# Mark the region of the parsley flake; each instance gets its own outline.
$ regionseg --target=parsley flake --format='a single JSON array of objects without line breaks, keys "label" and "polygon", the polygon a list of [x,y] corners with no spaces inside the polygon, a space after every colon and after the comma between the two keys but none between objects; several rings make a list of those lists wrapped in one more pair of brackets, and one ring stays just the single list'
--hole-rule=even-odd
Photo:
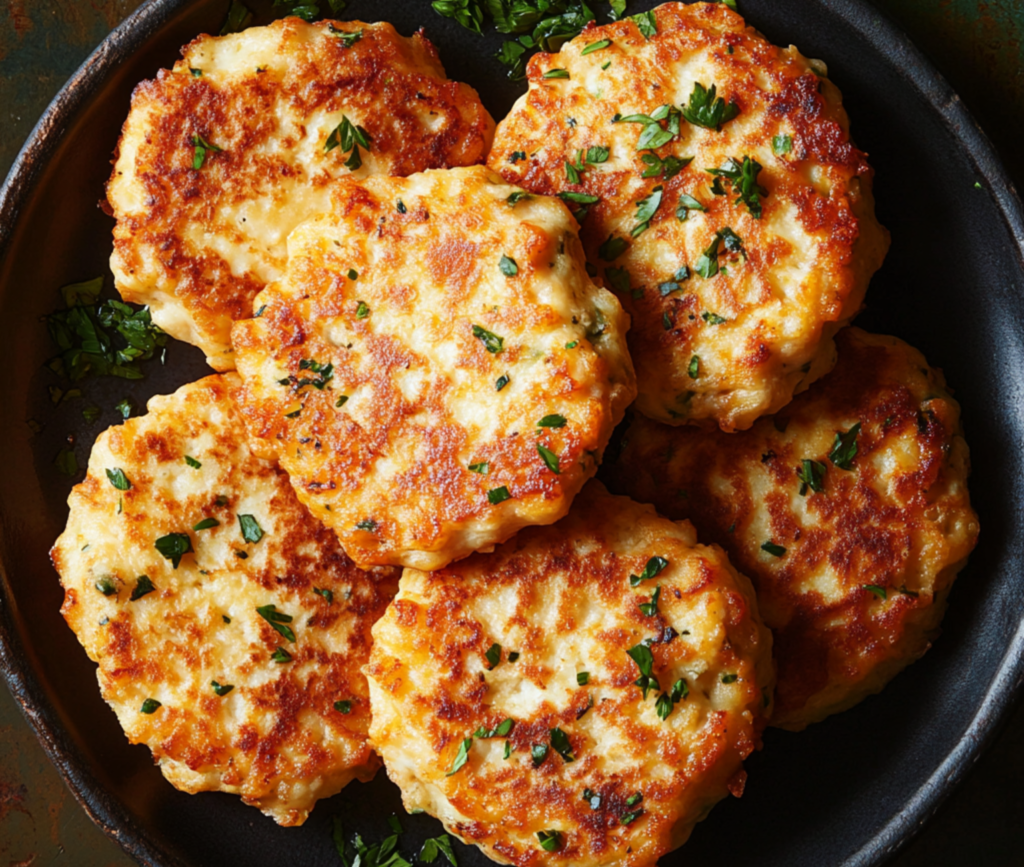
[{"label": "parsley flake", "polygon": [[550,729],[551,747],[560,754],[566,763],[570,763],[575,761],[572,745],[567,734],[559,728]]},{"label": "parsley flake", "polygon": [[193,531],[200,531],[210,529],[220,525],[220,521],[215,518],[210,517],[201,520],[192,527]]},{"label": "parsley flake", "polygon": [[164,558],[171,561],[173,568],[177,569],[181,559],[185,554],[193,551],[190,537],[184,533],[172,533],[156,539],[155,547]]},{"label": "parsley flake", "polygon": [[537,450],[547,467],[555,474],[560,474],[560,460],[558,455],[540,443],[537,443]]},{"label": "parsley flake", "polygon": [[145,699],[140,708],[141,713],[151,715],[162,706],[162,703],[152,698]]},{"label": "parsley flake", "polygon": [[630,574],[630,585],[635,588],[642,582],[655,577],[659,574],[669,565],[669,561],[665,558],[660,556],[654,556],[649,559],[640,575]]},{"label": "parsley flake", "polygon": [[348,700],[341,700],[333,702],[334,709],[343,714],[350,714],[352,709],[352,701]]},{"label": "parsley flake", "polygon": [[655,589],[651,597],[649,602],[639,603],[638,606],[641,612],[646,616],[655,616],[658,612],[658,603],[660,595],[660,584]]},{"label": "parsley flake", "polygon": [[349,159],[343,164],[352,171],[358,170],[362,164],[360,153],[360,146],[366,151],[370,151],[371,138],[369,134],[362,126],[353,124],[344,114],[341,121],[327,137],[324,147],[326,153],[338,147],[341,154],[350,153]]},{"label": "parsley flake", "polygon": [[567,70],[559,68],[550,69],[543,73],[542,78],[547,79],[569,79],[570,75]]},{"label": "parsley flake", "polygon": [[240,529],[243,538],[246,542],[253,543],[257,543],[262,539],[264,532],[254,516],[250,514],[237,515],[239,521]]},{"label": "parsley flake", "polygon": [[773,155],[780,156],[792,152],[792,137],[787,134],[781,134],[773,137],[772,142]]},{"label": "parsley flake", "polygon": [[218,697],[222,697],[228,694],[234,689],[234,685],[228,684],[223,685],[214,680],[211,681],[211,686],[214,692]]},{"label": "parsley flake", "polygon": [[786,555],[787,549],[771,541],[766,541],[761,546],[761,550],[762,550],[778,558],[781,558]]},{"label": "parsley flake", "polygon": [[537,835],[541,848],[549,852],[555,852],[561,849],[563,840],[563,836],[561,832],[556,830],[537,831]]},{"label": "parsley flake", "polygon": [[133,486],[121,468],[108,468],[105,473],[113,487],[120,491],[127,491]]},{"label": "parsley flake", "polygon": [[327,603],[329,605],[333,603],[333,591],[328,588],[318,588],[314,587],[313,590],[314,594],[321,596]]},{"label": "parsley flake", "polygon": [[649,690],[659,688],[657,680],[653,675],[653,669],[654,657],[648,645],[641,643],[625,651],[636,664],[641,675],[634,683],[641,688],[645,701]]},{"label": "parsley flake", "polygon": [[862,426],[859,421],[844,433],[836,433],[834,441],[828,457],[829,461],[839,469],[852,470],[852,463],[858,452],[857,437]]},{"label": "parsley flake", "polygon": [[193,160],[192,168],[197,171],[202,169],[208,152],[222,152],[221,148],[206,141],[199,134],[193,134],[191,141],[194,147]]},{"label": "parsley flake", "polygon": [[503,349],[503,338],[489,331],[478,325],[473,325],[472,330],[473,336],[479,339],[483,343],[486,350],[493,354],[499,354]]},{"label": "parsley flake", "polygon": [[883,600],[887,599],[887,589],[881,586],[873,584],[864,584],[863,588]]},{"label": "parsley flake", "polygon": [[589,672],[577,672],[577,682],[579,686],[586,686],[589,682]]},{"label": "parsley flake", "polygon": [[589,44],[581,50],[581,57],[597,51],[602,50],[610,46],[613,42],[609,39],[605,39]]},{"label": "parsley flake", "polygon": [[500,662],[501,658],[501,645],[497,643],[493,643],[485,653],[485,657],[488,663],[489,669],[493,670]]},{"label": "parsley flake", "polygon": [[487,493],[488,500],[491,505],[496,505],[511,498],[511,494],[506,486],[502,486],[489,490]]},{"label": "parsley flake", "polygon": [[718,179],[724,179],[731,184],[733,192],[737,195],[734,204],[744,203],[752,216],[756,219],[761,219],[762,207],[760,199],[768,195],[768,190],[756,181],[763,167],[755,160],[744,155],[741,163],[733,158],[727,158],[719,168],[704,170]]},{"label": "parsley flake", "polygon": [[458,772],[461,768],[465,766],[468,760],[469,752],[472,746],[473,738],[465,738],[462,742],[451,767],[447,772],[445,776],[451,776]]},{"label": "parsley flake", "polygon": [[717,96],[716,85],[712,84],[707,90],[702,84],[695,82],[688,104],[682,108],[682,114],[685,119],[692,124],[705,128],[718,130],[722,124],[736,117],[739,113],[739,108],[735,102],[731,102],[727,105],[724,99]]},{"label": "parsley flake", "polygon": [[800,496],[806,496],[808,489],[818,493],[824,492],[824,484],[826,469],[824,464],[815,460],[803,459],[801,466],[797,470],[797,476],[801,483],[799,490]]},{"label": "parsley flake", "polygon": [[499,268],[502,274],[508,277],[515,277],[518,273],[518,266],[515,260],[505,255],[502,255],[499,264]]},{"label": "parsley flake", "polygon": [[269,604],[255,609],[260,616],[276,631],[289,641],[294,643],[296,639],[294,632],[287,624],[293,622],[293,616],[277,611],[275,604]]}]

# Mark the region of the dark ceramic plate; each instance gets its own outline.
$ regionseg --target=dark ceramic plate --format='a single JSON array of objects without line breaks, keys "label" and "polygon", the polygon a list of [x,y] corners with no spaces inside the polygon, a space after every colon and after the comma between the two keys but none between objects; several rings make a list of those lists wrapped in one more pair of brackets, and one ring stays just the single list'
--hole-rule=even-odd
[{"label": "dark ceramic plate", "polygon": [[[891,253],[868,293],[869,308],[857,322],[870,330],[894,333],[921,348],[957,391],[974,460],[972,494],[983,528],[980,544],[954,590],[943,636],[927,656],[857,708],[797,735],[769,730],[763,751],[748,762],[750,781],[742,801],[731,799],[717,807],[682,851],[664,859],[663,864],[802,867],[879,865],[912,836],[974,762],[1008,710],[1024,674],[1024,535],[1021,445],[1024,440],[1024,219],[1019,201],[984,137],[947,85],[907,40],[862,0],[739,0],[747,20],[778,44],[796,43],[807,56],[824,58],[847,103],[856,138],[877,168],[878,216],[894,235]],[[60,305],[57,287],[107,272],[111,222],[96,208],[133,85],[176,60],[179,47],[201,32],[218,32],[227,0],[154,0],[126,20],[72,78],[38,125],[0,194],[0,433],[4,463],[0,478],[0,653],[6,678],[48,752],[92,818],[144,865],[337,865],[329,831],[334,815],[369,839],[381,839],[391,812],[402,813],[398,793],[382,772],[371,785],[355,784],[319,806],[301,829],[283,829],[228,794],[180,794],[164,781],[143,747],[130,747],[98,693],[93,667],[58,614],[62,594],[46,552],[64,525],[69,481],[51,463],[70,433],[82,466],[96,433],[117,420],[113,406],[127,395],[137,404],[208,373],[198,351],[179,343],[171,346],[165,367],[153,363],[144,382],[88,381],[84,400],[51,407],[43,365],[52,352],[41,316]],[[426,0],[352,0],[347,17],[390,20],[406,35],[424,24],[452,77],[475,85],[495,118],[502,118],[523,86],[509,82],[493,57],[500,38],[482,39],[433,14]],[[426,816],[405,818],[407,855],[441,827]],[[104,414],[90,426],[81,421],[85,402],[101,405]],[[476,850],[458,847],[461,865],[489,864]],[[34,435],[26,419],[44,423]],[[633,12],[651,4],[632,1]]]}]

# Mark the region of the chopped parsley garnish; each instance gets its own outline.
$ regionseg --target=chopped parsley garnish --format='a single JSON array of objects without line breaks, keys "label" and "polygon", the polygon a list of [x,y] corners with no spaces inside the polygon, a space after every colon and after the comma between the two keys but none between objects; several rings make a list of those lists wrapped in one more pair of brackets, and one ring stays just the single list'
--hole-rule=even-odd
[{"label": "chopped parsley garnish", "polygon": [[350,398],[346,395],[340,395],[335,403],[335,407],[338,408],[342,407],[348,400]]},{"label": "chopped parsley garnish", "polygon": [[114,408],[116,412],[117,412],[126,420],[130,417],[133,410],[133,404],[129,398],[123,398]]},{"label": "chopped parsley garnish", "polygon": [[613,42],[609,39],[604,39],[599,41],[589,44],[581,50],[581,57],[589,54],[609,47]]},{"label": "chopped parsley garnish", "polygon": [[622,815],[619,820],[622,826],[626,826],[631,824],[643,815],[644,809],[633,811]]},{"label": "chopped parsley garnish", "polygon": [[488,663],[489,669],[493,669],[500,663],[501,657],[501,645],[497,643],[493,643],[485,653],[485,657]]},{"label": "chopped parsley garnish", "polygon": [[133,486],[121,468],[107,468],[106,474],[111,484],[119,491],[127,491]]},{"label": "chopped parsley garnish", "polygon": [[489,462],[479,462],[468,465],[469,471],[485,475],[489,474]]},{"label": "chopped parsley garnish", "polygon": [[294,643],[296,639],[294,632],[287,624],[293,622],[293,616],[277,611],[275,604],[269,604],[255,609],[260,616],[274,629],[289,641]]},{"label": "chopped parsley garnish", "polygon": [[640,177],[647,178],[662,177],[667,181],[676,175],[692,161],[693,157],[680,158],[670,155],[663,159],[653,152],[642,154],[641,160],[646,166]]},{"label": "chopped parsley garnish", "polygon": [[558,455],[540,443],[537,443],[537,450],[547,467],[555,474],[560,474],[560,460]]},{"label": "chopped parsley garnish", "polygon": [[630,574],[630,585],[635,588],[642,582],[655,577],[659,574],[669,565],[669,561],[665,558],[660,556],[654,556],[649,559],[640,575]]},{"label": "chopped parsley garnish", "polygon": [[[443,834],[435,838],[429,838],[425,840],[418,856],[417,860],[423,863],[432,864],[437,858],[439,853],[444,855],[453,867],[458,867],[458,865],[452,848],[450,839],[447,834]],[[396,863],[395,867],[405,867]]]},{"label": "chopped parsley garnish", "polygon": [[197,171],[202,169],[208,152],[221,152],[223,149],[206,141],[200,134],[193,134],[191,140],[194,147],[192,168]]},{"label": "chopped parsley garnish", "polygon": [[[612,122],[642,124],[643,128],[635,146],[636,151],[656,149],[672,141],[680,132],[680,111],[672,106],[666,104],[661,106],[649,115],[635,114],[622,117],[617,115]],[[661,126],[662,120],[666,120],[666,128]]]},{"label": "chopped parsley garnish", "polygon": [[563,836],[561,832],[556,830],[537,831],[537,835],[541,848],[549,852],[555,852],[560,850],[562,846]]},{"label": "chopped parsley garnish", "polygon": [[570,78],[570,74],[566,69],[556,68],[545,71],[541,77],[545,79],[566,79]]},{"label": "chopped parsley garnish", "polygon": [[360,320],[368,317],[371,311],[370,308],[364,300],[357,301],[356,318]]},{"label": "chopped parsley garnish", "polygon": [[558,197],[566,201],[588,205],[596,203],[600,200],[600,196],[570,191],[562,191],[557,194]]},{"label": "chopped parsley garnish", "polygon": [[691,210],[706,212],[707,208],[703,205],[694,197],[684,193],[679,196],[676,212],[677,219],[681,222],[686,221]]},{"label": "chopped parsley garnish", "polygon": [[587,801],[592,811],[600,810],[602,799],[601,795],[588,788],[583,789],[583,799]]},{"label": "chopped parsley garnish", "polygon": [[[300,370],[307,370],[316,375],[316,378],[305,377],[297,379],[293,390],[297,391],[305,387],[310,386],[321,391],[333,378],[333,363],[325,364],[314,359],[301,359],[299,366]],[[291,379],[282,381],[286,384]]]},{"label": "chopped parsley garnish", "polygon": [[333,703],[334,709],[343,714],[350,714],[352,709],[352,700],[340,700]]},{"label": "chopped parsley garnish", "polygon": [[757,182],[757,178],[763,167],[755,160],[744,155],[741,163],[731,157],[726,159],[720,168],[704,170],[718,179],[724,179],[730,183],[734,192],[737,196],[734,204],[744,203],[751,215],[759,220],[762,214],[762,207],[760,199],[768,195],[768,190]]},{"label": "chopped parsley garnish", "polygon": [[465,28],[481,35],[481,25],[483,21],[483,10],[478,0],[435,0],[431,5],[435,12],[447,18],[451,18]]},{"label": "chopped parsley garnish", "polygon": [[578,346],[578,341],[576,340],[565,343],[565,349],[570,350]]},{"label": "chopped parsley garnish", "polygon": [[698,274],[706,279],[715,276],[719,270],[719,241],[723,242],[727,252],[734,253],[742,252],[742,242],[739,236],[729,227],[725,227],[716,233],[710,245],[705,249],[695,265],[695,269]]},{"label": "chopped parsley garnish", "polygon": [[549,746],[546,744],[531,744],[531,756],[534,769],[535,768],[540,766],[544,762],[548,755],[549,751]]},{"label": "chopped parsley garnish", "polygon": [[193,77],[202,77],[202,70],[197,68],[190,68],[190,72]]},{"label": "chopped parsley garnish", "polygon": [[211,686],[214,692],[218,697],[222,697],[226,695],[234,689],[234,685],[228,684],[223,685],[215,680],[211,680]]},{"label": "chopped parsley garnish", "polygon": [[577,672],[577,682],[579,686],[586,686],[589,682],[589,672]]},{"label": "chopped parsley garnish", "polygon": [[792,152],[792,137],[787,134],[780,134],[773,137],[772,142],[773,155],[780,156]]},{"label": "chopped parsley garnish", "polygon": [[103,595],[108,597],[117,594],[117,589],[111,577],[105,576],[95,582],[95,588]]},{"label": "chopped parsley garnish", "polygon": [[202,466],[201,462],[190,456],[186,455],[184,459],[187,465],[193,468],[198,469]]},{"label": "chopped parsley garnish", "polygon": [[502,274],[508,277],[515,277],[518,273],[518,266],[515,260],[505,255],[502,255],[499,264],[499,268]]},{"label": "chopped parsley garnish", "polygon": [[[350,48],[362,38],[363,34],[363,30],[347,31],[336,28],[333,24],[328,24],[329,33],[338,37],[344,48]],[[337,0],[331,0],[332,9],[336,11],[341,8],[341,4],[337,4]]]},{"label": "chopped parsley garnish", "polygon": [[510,377],[506,374],[504,374],[496,380],[495,385],[495,390],[499,392],[505,387],[507,386],[510,381]]},{"label": "chopped parsley garnish", "polygon": [[338,147],[343,155],[351,151],[349,159],[343,164],[352,171],[358,170],[362,164],[360,153],[360,146],[366,151],[370,150],[371,136],[362,126],[353,124],[344,114],[341,121],[335,129],[330,133],[325,142],[324,151],[328,152]]},{"label": "chopped parsley garnish", "polygon": [[225,624],[230,624],[231,622],[231,618],[227,615],[223,615],[222,613],[222,619]]},{"label": "chopped parsley garnish", "polygon": [[399,214],[407,214],[407,207],[401,199],[398,199],[396,203],[396,208]]},{"label": "chopped parsley garnish", "polygon": [[688,104],[682,108],[682,114],[685,119],[692,124],[709,129],[719,129],[722,124],[736,117],[739,113],[739,108],[734,101],[727,105],[724,99],[717,96],[716,85],[712,84],[709,89],[705,89],[702,84],[695,82]]},{"label": "chopped parsley garnish", "polygon": [[762,550],[776,557],[781,558],[786,554],[787,549],[771,541],[766,541],[761,546],[761,550]]},{"label": "chopped parsley garnish", "polygon": [[514,719],[507,718],[492,729],[488,730],[481,726],[473,734],[473,738],[487,739],[497,737],[505,737],[510,733],[514,726]]},{"label": "chopped parsley garnish", "polygon": [[358,280],[359,274],[354,268],[350,268],[347,272],[348,279],[354,281]]},{"label": "chopped parsley garnish", "polygon": [[162,706],[162,703],[157,700],[150,698],[145,699],[140,708],[141,712],[148,715],[152,714]]},{"label": "chopped parsley garnish", "polygon": [[522,160],[525,161],[527,157],[526,153],[523,151],[514,151],[509,155],[508,160],[511,164],[516,164],[517,162]]},{"label": "chopped parsley garnish", "polygon": [[130,596],[130,601],[136,601],[156,589],[148,575],[140,575],[137,579],[135,587]]},{"label": "chopped parsley garnish", "polygon": [[633,21],[638,27],[642,35],[649,40],[658,33],[657,25],[653,10],[629,16],[629,20]]},{"label": "chopped parsley garnish", "polygon": [[847,470],[852,470],[852,463],[858,452],[857,438],[862,425],[858,422],[847,431],[843,433],[836,433],[828,458],[833,465],[840,469]]},{"label": "chopped parsley garnish", "polygon": [[687,698],[689,694],[689,688],[685,679],[680,678],[673,684],[670,696],[673,702],[677,703]]},{"label": "chopped parsley garnish", "polygon": [[688,376],[692,379],[698,379],[700,372],[700,356],[696,354],[692,356],[687,369]]},{"label": "chopped parsley garnish", "polygon": [[246,542],[253,543],[257,543],[262,539],[264,532],[254,516],[250,514],[237,515],[239,521],[240,529],[243,538]]},{"label": "chopped parsley garnish", "polygon": [[119,300],[99,300],[104,281],[100,278],[62,287],[61,292],[66,308],[45,316],[49,336],[60,353],[47,363],[47,367],[56,374],[76,382],[91,374],[141,380],[143,375],[139,362],[150,359],[167,344],[168,336],[152,322],[148,306],[137,310]]},{"label": "chopped parsley garnish", "polygon": [[369,532],[375,532],[378,528],[378,523],[372,519],[366,519],[359,521],[356,525],[357,529]]},{"label": "chopped parsley garnish", "polygon": [[503,338],[489,331],[478,325],[473,325],[472,330],[473,336],[479,339],[483,343],[486,350],[493,354],[499,354],[503,349]]},{"label": "chopped parsley garnish", "polygon": [[[588,166],[606,162],[609,157],[609,149],[603,146],[597,145],[588,148],[585,154],[582,149],[578,149],[575,163],[568,161],[564,164],[567,179],[569,183],[578,184],[582,182],[581,176],[587,170]],[[595,196],[594,201],[598,200]]]},{"label": "chopped parsley garnish", "polygon": [[649,691],[659,689],[658,681],[652,673],[654,660],[653,654],[648,645],[640,643],[626,651],[636,664],[640,672],[640,677],[634,682],[642,691],[644,701]]},{"label": "chopped parsley garnish", "polygon": [[508,653],[507,660],[509,663],[513,663],[517,661],[520,657],[520,652],[513,651]]},{"label": "chopped parsley garnish", "polygon": [[887,599],[887,589],[881,586],[873,584],[863,585],[863,589],[867,590],[879,598],[884,600]]},{"label": "chopped parsley garnish", "polygon": [[554,728],[550,730],[551,745],[553,749],[561,755],[564,761],[568,763],[574,762],[575,758],[572,746],[567,734],[559,728]]},{"label": "chopped parsley garnish", "polygon": [[329,605],[333,603],[333,591],[328,588],[320,588],[314,587],[313,590],[314,594],[321,596],[327,603]]},{"label": "chopped parsley garnish", "polygon": [[495,505],[499,504],[511,498],[511,494],[506,486],[502,486],[489,490],[487,493],[488,500],[490,504]]},{"label": "chopped parsley garnish", "polygon": [[506,200],[508,205],[513,208],[521,201],[524,201],[532,198],[532,194],[521,190],[517,190],[509,195]]},{"label": "chopped parsley garnish", "polygon": [[660,595],[660,585],[658,585],[653,592],[649,602],[639,603],[638,606],[641,612],[646,616],[655,616],[658,612],[658,603]]},{"label": "chopped parsley garnish", "polygon": [[291,661],[292,657],[288,651],[282,647],[278,647],[271,656],[271,658],[275,663],[280,664],[286,663]]},{"label": "chopped parsley garnish", "polygon": [[446,774],[446,776],[451,776],[458,772],[461,768],[465,766],[468,760],[469,752],[473,742],[473,738],[466,738],[461,742],[460,747],[451,767]]},{"label": "chopped parsley garnish", "polygon": [[659,185],[654,187],[650,195],[636,202],[637,210],[636,217],[637,223],[630,235],[635,238],[649,227],[650,223],[660,206],[663,195],[663,187]]},{"label": "chopped parsley garnish", "polygon": [[563,415],[557,414],[549,414],[540,419],[537,423],[537,428],[550,428],[555,429],[564,427],[567,423],[567,420]]},{"label": "chopped parsley garnish", "polygon": [[164,558],[170,560],[174,569],[177,569],[182,557],[193,550],[190,537],[184,533],[172,533],[156,539],[155,547]]},{"label": "chopped parsley garnish", "polygon": [[609,267],[605,269],[605,275],[612,289],[622,295],[630,290],[630,279],[628,271],[624,268],[617,268]]},{"label": "chopped parsley garnish", "polygon": [[730,684],[738,680],[738,674],[733,673],[722,674],[721,681],[724,684]]},{"label": "chopped parsley garnish", "polygon": [[806,496],[808,489],[821,494],[825,489],[825,480],[826,468],[824,464],[815,460],[803,459],[801,466],[797,470],[797,476],[800,481],[799,496]]}]

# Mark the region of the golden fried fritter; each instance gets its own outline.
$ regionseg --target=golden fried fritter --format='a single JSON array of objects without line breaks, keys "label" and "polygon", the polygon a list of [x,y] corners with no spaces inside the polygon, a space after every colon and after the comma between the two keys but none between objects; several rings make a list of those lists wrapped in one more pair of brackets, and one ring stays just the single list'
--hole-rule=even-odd
[{"label": "golden fried fritter", "polygon": [[849,328],[838,334],[839,361],[834,370],[775,417],[759,420],[750,431],[734,434],[666,426],[638,417],[626,434],[626,445],[615,468],[616,488],[674,518],[692,519],[701,538],[720,544],[755,585],[765,622],[774,631],[778,679],[773,725],[798,730],[881,690],[892,677],[926,651],[944,612],[950,587],[977,540],[978,522],[968,496],[969,454],[960,430],[960,408],[947,391],[941,373],[930,368],[920,353],[901,341]]},{"label": "golden fried fritter", "polygon": [[328,210],[333,180],[344,176],[405,175],[431,168],[474,164],[483,161],[495,126],[472,87],[448,80],[433,45],[421,34],[402,38],[390,24],[353,21],[310,24],[294,17],[223,37],[200,36],[183,49],[183,60],[136,88],[107,191],[116,224],[111,264],[117,288],[125,300],[150,305],[155,323],[176,338],[198,345],[218,371],[234,368],[229,335],[232,320],[251,316],[253,296],[285,270],[287,234],[303,220]]},{"label": "golden fried fritter", "polygon": [[409,810],[422,809],[440,818],[449,831],[497,861],[518,865],[649,865],[687,839],[693,827],[726,793],[741,795],[746,777],[741,762],[757,747],[771,688],[770,635],[761,623],[750,582],[733,569],[720,548],[697,545],[692,525],[662,519],[650,508],[610,494],[593,481],[578,496],[568,516],[552,527],[528,528],[490,554],[478,554],[433,574],[406,568],[395,600],[373,630],[374,646],[368,668],[372,710],[371,739]]},{"label": "golden fried fritter", "polygon": [[333,533],[308,514],[277,464],[252,455],[233,398],[238,376],[211,376],[149,402],[149,413],[106,430],[96,441],[85,480],[71,491],[68,525],[50,553],[66,591],[62,612],[98,669],[100,688],[132,743],[146,743],[167,780],[188,793],[217,790],[235,793],[284,825],[301,825],[317,800],[334,794],[352,779],[371,779],[380,763],[366,742],[369,719],[367,684],[361,669],[370,654],[370,628],[397,590],[397,571],[362,572],[346,557]]},{"label": "golden fried fritter", "polygon": [[731,430],[748,428],[758,416],[777,411],[834,364],[833,334],[860,309],[869,277],[882,263],[889,235],[875,220],[871,193],[872,169],[850,139],[840,95],[821,63],[770,44],[723,3],[666,3],[643,20],[647,36],[633,19],[589,28],[555,54],[536,54],[528,64],[529,89],[499,126],[488,161],[505,179],[540,194],[560,194],[580,203],[581,236],[589,259],[632,317],[629,346],[637,370],[640,412],[671,424],[695,422]]},{"label": "golden fried fritter", "polygon": [[523,196],[483,166],[339,184],[333,212],[304,224],[291,235],[287,275],[257,296],[258,317],[235,325],[233,332],[249,431],[277,454],[304,504],[338,534],[348,554],[360,565],[390,564],[432,569],[506,539],[526,524],[553,522],[565,514],[575,494],[596,469],[613,428],[636,393],[624,336],[628,320],[614,296],[589,281],[572,217],[558,199]]}]

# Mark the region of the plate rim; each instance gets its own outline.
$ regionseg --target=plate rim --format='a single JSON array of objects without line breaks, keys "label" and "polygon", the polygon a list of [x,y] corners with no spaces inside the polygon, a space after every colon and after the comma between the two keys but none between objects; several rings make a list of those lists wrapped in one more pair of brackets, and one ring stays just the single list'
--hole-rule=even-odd
[{"label": "plate rim", "polygon": [[[10,590],[6,565],[0,558],[0,674],[46,754],[91,820],[142,867],[189,867],[171,849],[152,839],[120,800],[107,791],[91,770],[35,671],[22,635],[16,603]],[[902,30],[883,12],[864,0],[817,0],[826,10],[846,22],[872,47],[891,59],[901,75],[933,109],[973,165],[1015,243],[1014,250],[1020,269],[1024,273],[1024,206],[991,141],[942,74]],[[4,259],[16,230],[17,223],[61,137],[59,133],[71,123],[119,62],[190,3],[186,0],[147,0],[115,27],[66,82],[39,119],[16,158],[0,190],[0,260]],[[843,861],[841,867],[874,867],[890,860],[910,843],[963,781],[978,759],[993,743],[1024,691],[1024,614],[988,686],[985,697],[958,743],[910,798],[869,841]]]}]

